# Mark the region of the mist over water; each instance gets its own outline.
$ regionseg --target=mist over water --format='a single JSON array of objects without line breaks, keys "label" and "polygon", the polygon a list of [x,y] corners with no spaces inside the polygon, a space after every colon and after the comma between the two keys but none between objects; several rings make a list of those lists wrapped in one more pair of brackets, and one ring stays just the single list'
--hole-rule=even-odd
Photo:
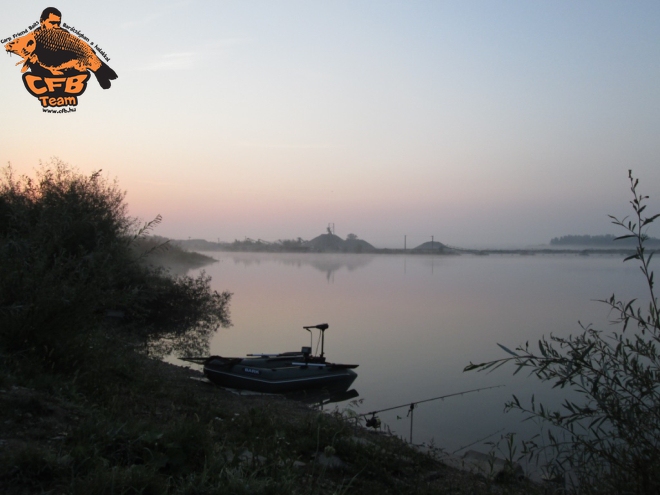
[{"label": "mist over water", "polygon": [[[496,343],[512,348],[528,340],[535,349],[540,336],[579,334],[579,321],[607,332],[620,329],[609,325],[607,307],[595,301],[616,294],[620,299],[644,298],[644,283],[634,262],[623,263],[620,256],[535,255],[447,256],[315,254],[211,253],[221,261],[204,268],[212,276],[214,289],[234,292],[231,309],[233,328],[219,330],[211,342],[211,353],[226,356],[291,351],[309,344],[309,335],[302,326],[328,322],[324,347],[329,361],[360,364],[354,386],[363,402],[356,412],[363,413],[462,391],[501,384],[505,387],[423,404],[414,410],[414,443],[431,441],[450,452],[465,446],[487,451],[480,439],[496,440],[500,434],[513,431],[522,436],[532,436],[539,428],[516,413],[503,414],[504,403],[514,394],[526,403],[534,393],[537,401],[559,402],[566,393],[554,390],[521,372],[513,378],[513,367],[504,367],[492,373],[461,372],[469,362],[482,362],[507,356]],[[406,407],[379,416],[396,433],[408,439],[410,425]]]}]

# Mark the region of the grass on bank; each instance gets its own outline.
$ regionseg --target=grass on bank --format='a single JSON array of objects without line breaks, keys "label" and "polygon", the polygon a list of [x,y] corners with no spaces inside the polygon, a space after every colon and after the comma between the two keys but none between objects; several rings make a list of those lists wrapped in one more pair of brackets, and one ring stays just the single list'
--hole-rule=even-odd
[{"label": "grass on bank", "polygon": [[[189,379],[195,372],[127,352],[119,359],[111,359],[80,375],[77,380],[48,375],[4,371],[0,380],[0,486],[5,494],[60,493],[83,494],[226,494],[290,494],[379,493],[423,494],[476,493],[542,493],[538,487],[515,481],[503,483],[459,472],[408,446],[399,438],[377,434],[358,428],[339,411],[323,412],[277,396],[236,396],[217,387]],[[317,461],[326,456],[341,461],[341,467],[327,467]]]}]

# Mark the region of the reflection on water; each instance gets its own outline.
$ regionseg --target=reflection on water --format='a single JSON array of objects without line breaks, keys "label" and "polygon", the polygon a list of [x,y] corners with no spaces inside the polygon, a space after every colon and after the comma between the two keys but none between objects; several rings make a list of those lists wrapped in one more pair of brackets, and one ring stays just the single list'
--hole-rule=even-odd
[{"label": "reflection on water", "polygon": [[318,270],[326,273],[326,278],[329,282],[333,281],[334,273],[345,267],[349,272],[366,266],[373,261],[375,256],[367,254],[351,255],[345,255],[332,253],[312,255],[290,254],[261,254],[257,253],[243,254],[238,254],[234,253],[227,256],[236,264],[241,264],[246,266],[255,265],[259,265],[263,263],[275,263],[298,268],[309,266]]},{"label": "reflection on water", "polygon": [[315,407],[322,408],[327,405],[350,401],[360,396],[356,389],[344,390],[339,389],[335,390],[322,389],[324,390],[316,390],[292,392],[284,395],[289,399],[308,404]]},{"label": "reflection on water", "polygon": [[[565,335],[579,333],[578,320],[609,332],[607,307],[593,300],[607,298],[614,292],[622,299],[644,298],[638,267],[622,263],[619,256],[589,256],[539,255],[531,257],[497,255],[485,256],[426,256],[386,255],[214,253],[221,261],[205,269],[213,278],[213,289],[232,291],[232,328],[219,330],[211,342],[211,353],[222,355],[284,352],[309,344],[308,336],[302,327],[322,321],[331,324],[325,335],[325,349],[329,361],[360,364],[354,387],[359,390],[361,402],[356,412],[362,413],[463,391],[502,384],[506,387],[418,405],[414,414],[414,441],[434,441],[449,452],[468,445],[477,450],[489,449],[476,441],[490,438],[504,428],[530,438],[539,428],[516,413],[503,414],[503,405],[514,394],[524,401],[535,395],[537,401],[559,403],[565,394],[521,373],[512,377],[513,368],[501,368],[490,374],[461,371],[470,362],[483,362],[505,356],[496,343],[512,348],[528,340],[532,346],[542,335]],[[409,437],[410,418],[396,410],[379,415],[384,423],[403,438]],[[332,278],[332,285],[319,276],[319,270]]]}]

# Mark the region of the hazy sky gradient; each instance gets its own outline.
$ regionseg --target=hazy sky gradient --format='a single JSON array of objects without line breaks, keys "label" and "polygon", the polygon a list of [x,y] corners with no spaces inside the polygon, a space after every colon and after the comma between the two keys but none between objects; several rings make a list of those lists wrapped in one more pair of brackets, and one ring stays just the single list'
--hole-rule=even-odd
[{"label": "hazy sky gradient", "polygon": [[[102,46],[119,77],[106,92],[92,79],[74,115],[43,115],[38,101],[24,90],[17,57],[6,55],[0,65],[0,162],[27,174],[54,155],[85,172],[101,169],[127,190],[130,213],[147,221],[160,213],[164,220],[155,233],[174,238],[236,239],[314,238],[332,221],[340,237],[352,233],[380,247],[402,247],[405,234],[410,246],[434,238],[453,246],[493,246],[542,244],[560,235],[616,233],[606,214],[628,215],[627,169],[632,168],[654,205],[660,205],[660,3],[656,1],[336,1],[75,1],[55,2],[65,21]],[[30,1],[7,4],[0,19],[0,38],[7,38],[37,20],[45,4]]]}]

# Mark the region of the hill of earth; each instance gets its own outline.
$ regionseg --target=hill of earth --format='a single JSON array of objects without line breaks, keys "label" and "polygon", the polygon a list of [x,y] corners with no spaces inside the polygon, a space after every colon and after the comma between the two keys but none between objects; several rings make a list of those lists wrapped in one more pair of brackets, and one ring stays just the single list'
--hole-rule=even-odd
[{"label": "hill of earth", "polygon": [[414,252],[447,252],[452,250],[442,243],[437,241],[428,241],[412,249],[413,253]]},{"label": "hill of earth", "polygon": [[350,252],[354,253],[367,252],[372,252],[377,251],[375,247],[369,243],[356,237],[344,240],[335,234],[328,233],[317,236],[306,244],[311,252]]}]

